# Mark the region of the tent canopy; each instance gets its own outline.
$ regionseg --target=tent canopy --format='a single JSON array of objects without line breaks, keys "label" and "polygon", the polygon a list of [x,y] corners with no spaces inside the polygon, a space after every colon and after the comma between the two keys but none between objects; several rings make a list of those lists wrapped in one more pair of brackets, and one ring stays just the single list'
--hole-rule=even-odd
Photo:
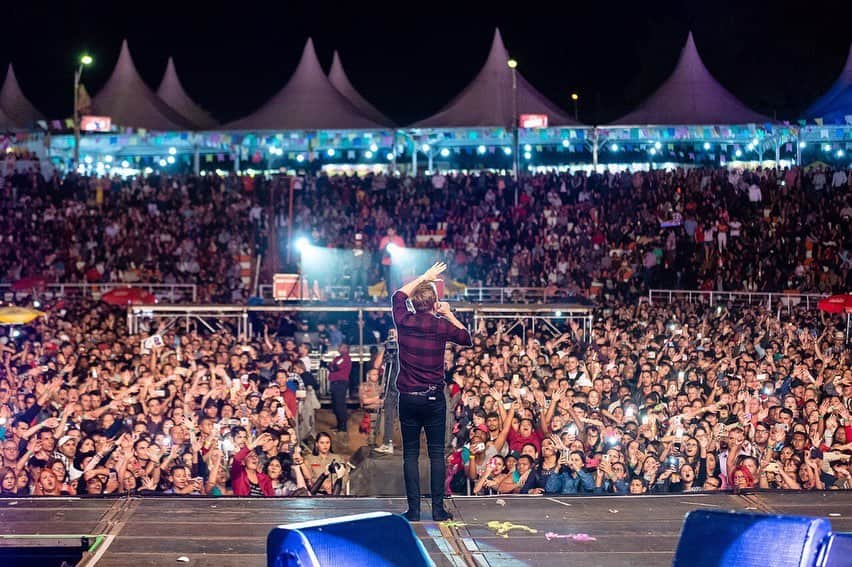
[{"label": "tent canopy", "polygon": [[332,64],[328,77],[332,85],[342,94],[366,117],[378,123],[388,126],[394,126],[394,122],[380,111],[363,97],[354,87],[349,80],[342,65],[338,52],[335,49]]},{"label": "tent canopy", "polygon": [[[852,85],[852,44],[850,48],[845,65],[839,76],[830,89],[813,103],[804,113],[804,118],[811,119],[820,118],[824,118],[826,114],[836,113],[839,109],[838,102],[842,102],[840,95],[846,91],[847,95]],[[850,106],[847,99],[846,109],[848,114],[852,114],[852,106]]]},{"label": "tent canopy", "polygon": [[177,73],[173,58],[169,57],[166,70],[156,94],[162,100],[181,115],[188,119],[200,130],[207,130],[216,128],[219,124],[212,116],[193,101],[188,95],[184,89]]},{"label": "tent canopy", "polygon": [[814,116],[814,118],[822,118],[824,124],[845,124],[852,125],[852,84],[851,84],[834,96],[827,106],[819,116]]},{"label": "tent canopy", "polygon": [[250,115],[226,125],[226,129],[239,130],[315,130],[382,129],[385,125],[365,116],[340,92],[331,83],[320,66],[312,40],[308,38],[299,63],[287,84],[260,108]]},{"label": "tent canopy", "polygon": [[44,115],[37,110],[24,95],[16,78],[11,62],[8,67],[6,76],[0,94],[0,107],[7,119],[11,121],[15,127],[22,128],[31,128],[39,120],[44,120]]},{"label": "tent canopy", "polygon": [[132,60],[126,40],[123,40],[118,60],[111,76],[99,93],[92,100],[92,114],[111,117],[112,123],[120,126],[162,131],[189,130],[195,129],[193,123],[163,101],[151,90],[138,73]]},{"label": "tent canopy", "polygon": [[690,32],[674,71],[664,83],[634,111],[611,123],[613,125],[700,125],[723,124],[750,124],[772,122],[771,119],[752,110],[741,102],[714,79],[701,60]]},{"label": "tent canopy", "polygon": [[[412,125],[416,128],[512,127],[514,115],[513,102],[512,71],[508,66],[509,55],[503,42],[499,29],[495,29],[492,45],[485,64],[471,83],[445,107],[437,113]],[[517,114],[547,114],[549,126],[577,126],[581,125],[538,91],[526,80],[520,72],[516,72],[517,87]]]}]

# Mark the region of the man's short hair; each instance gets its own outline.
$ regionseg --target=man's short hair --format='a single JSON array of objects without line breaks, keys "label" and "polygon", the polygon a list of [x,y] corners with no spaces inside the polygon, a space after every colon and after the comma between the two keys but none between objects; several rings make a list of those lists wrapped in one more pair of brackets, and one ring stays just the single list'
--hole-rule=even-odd
[{"label": "man's short hair", "polygon": [[416,312],[420,313],[432,311],[437,300],[437,292],[433,283],[429,282],[421,282],[413,291],[410,297],[411,302]]}]

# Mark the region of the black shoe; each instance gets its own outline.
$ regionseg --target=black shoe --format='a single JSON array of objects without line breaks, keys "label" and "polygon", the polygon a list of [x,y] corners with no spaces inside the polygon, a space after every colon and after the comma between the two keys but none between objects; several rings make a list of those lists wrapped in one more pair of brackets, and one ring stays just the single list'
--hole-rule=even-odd
[{"label": "black shoe", "polygon": [[450,512],[445,509],[435,509],[432,514],[433,520],[438,522],[443,521],[453,520],[453,516]]},{"label": "black shoe", "polygon": [[409,522],[418,522],[421,520],[419,512],[406,511],[403,515]]}]

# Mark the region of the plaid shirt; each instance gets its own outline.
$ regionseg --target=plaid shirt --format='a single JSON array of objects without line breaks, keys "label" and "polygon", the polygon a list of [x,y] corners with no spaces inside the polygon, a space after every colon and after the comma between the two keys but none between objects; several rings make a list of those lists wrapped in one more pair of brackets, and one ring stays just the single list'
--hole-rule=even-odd
[{"label": "plaid shirt", "polygon": [[394,323],[397,329],[399,348],[399,371],[397,379],[397,388],[400,393],[407,393],[423,391],[435,386],[442,386],[444,381],[444,356],[447,341],[463,346],[472,346],[472,339],[468,330],[458,328],[445,319],[430,313],[416,313],[408,309],[407,302],[408,296],[397,290],[392,297],[393,315]]}]

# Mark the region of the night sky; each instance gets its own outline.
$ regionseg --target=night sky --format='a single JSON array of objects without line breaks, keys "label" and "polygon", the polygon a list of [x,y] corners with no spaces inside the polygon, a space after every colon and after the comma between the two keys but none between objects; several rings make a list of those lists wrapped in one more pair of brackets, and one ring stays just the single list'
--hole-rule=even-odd
[{"label": "night sky", "polygon": [[693,30],[698,50],[711,73],[734,94],[756,110],[779,119],[792,119],[834,82],[844,63],[852,40],[852,1],[783,3],[779,2],[727,1],[691,2],[641,0],[624,4],[605,0],[590,2],[432,2],[301,2],[169,2],[121,2],[5,3],[1,19],[0,65],[12,60],[24,92],[39,109],[52,118],[71,115],[73,69],[79,54],[88,50],[96,64],[85,71],[83,82],[94,96],[110,75],[123,38],[127,38],[139,72],[153,90],[158,86],[169,54],[175,57],[179,74],[190,96],[224,122],[252,112],[286,83],[297,63],[307,36],[313,37],[321,63],[327,71],[334,48],[339,50],[352,83],[365,97],[399,123],[406,124],[440,109],[472,79],[486,58],[495,25],[499,26],[510,54],[519,61],[519,70],[541,91],[565,109],[574,111],[569,96],[574,89],[580,93],[580,121],[600,124],[624,114],[654,90],[672,70],[689,29]]}]

